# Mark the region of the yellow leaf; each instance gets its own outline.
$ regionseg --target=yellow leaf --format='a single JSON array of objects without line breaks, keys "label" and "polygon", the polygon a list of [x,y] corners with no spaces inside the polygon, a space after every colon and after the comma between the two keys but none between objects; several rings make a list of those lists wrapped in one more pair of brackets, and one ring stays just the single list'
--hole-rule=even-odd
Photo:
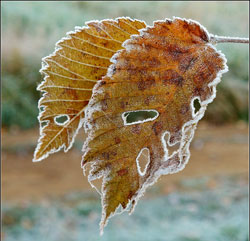
[{"label": "yellow leaf", "polygon": [[40,137],[35,152],[33,161],[39,161],[45,158],[51,153],[58,151],[64,147],[65,152],[70,149],[77,133],[83,122],[85,108],[92,94],[93,85],[105,75],[110,64],[110,59],[118,50],[122,49],[122,43],[134,34],[138,34],[138,30],[145,27],[144,22],[127,18],[119,18],[115,20],[92,21],[87,23],[87,27],[78,28],[73,32],[69,32],[67,36],[57,43],[55,52],[51,55],[43,59],[43,66],[40,73],[45,74],[45,80],[38,86],[38,90],[44,92],[42,97],[39,102],[40,113],[38,118],[40,122]]},{"label": "yellow leaf", "polygon": [[[86,110],[86,121],[85,126],[88,136],[83,149],[84,153],[82,165],[84,169],[88,163],[92,164],[89,176],[89,181],[103,177],[102,195],[103,211],[101,226],[101,231],[110,216],[115,214],[120,206],[123,211],[132,205],[132,209],[147,187],[155,182],[161,175],[178,172],[184,168],[190,156],[189,147],[198,121],[203,117],[206,107],[215,97],[216,86],[222,74],[227,71],[226,61],[223,55],[214,48],[210,42],[210,37],[206,30],[196,22],[175,18],[174,20],[156,21],[153,26],[140,31],[140,35],[133,36],[123,44],[125,48],[112,57],[113,65],[109,66],[108,74],[96,84],[90,101]],[[131,123],[126,122],[126,112],[149,110],[156,111],[159,115],[147,121]],[[145,148],[149,150],[150,160],[143,175],[139,170],[137,159],[141,151]],[[199,99],[201,108],[196,112],[193,106],[194,99]],[[172,154],[168,154],[168,149],[179,142],[179,148]]]}]

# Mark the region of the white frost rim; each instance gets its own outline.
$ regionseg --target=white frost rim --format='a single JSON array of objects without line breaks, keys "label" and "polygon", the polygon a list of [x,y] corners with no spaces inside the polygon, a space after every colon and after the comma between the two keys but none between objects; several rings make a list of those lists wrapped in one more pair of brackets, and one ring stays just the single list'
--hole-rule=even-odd
[{"label": "white frost rim", "polygon": [[[125,125],[131,125],[144,123],[150,121],[152,121],[158,118],[159,114],[159,112],[153,109],[148,109],[150,110],[139,110],[129,111],[122,113],[121,117],[122,117],[124,124]],[[153,112],[157,113],[156,114],[156,116],[152,118],[148,118],[144,120],[139,120],[131,123],[127,123],[127,116],[124,116],[129,113],[138,112],[138,111]]]}]

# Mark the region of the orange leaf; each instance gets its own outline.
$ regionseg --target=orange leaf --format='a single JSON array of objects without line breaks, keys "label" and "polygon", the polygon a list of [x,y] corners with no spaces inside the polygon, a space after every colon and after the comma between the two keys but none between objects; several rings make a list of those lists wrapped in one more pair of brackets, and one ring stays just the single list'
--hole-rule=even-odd
[{"label": "orange leaf", "polygon": [[[101,226],[101,231],[110,216],[115,214],[120,206],[122,210],[128,209],[131,204],[132,211],[138,199],[149,185],[153,184],[161,175],[178,172],[184,168],[190,156],[189,147],[198,121],[203,117],[206,107],[215,97],[216,86],[220,80],[221,74],[227,71],[226,61],[223,55],[214,48],[210,42],[210,37],[206,30],[196,22],[175,18],[174,20],[156,21],[153,26],[140,31],[140,35],[133,36],[123,44],[125,48],[112,57],[113,65],[109,66],[108,74],[95,85],[91,99],[86,110],[86,121],[85,126],[88,136],[83,149],[84,153],[82,165],[84,169],[88,163],[92,163],[89,177],[89,181],[103,177],[102,195],[103,211]],[[145,122],[126,123],[126,113],[139,110],[153,110],[158,112],[158,116]],[[141,151],[145,148],[149,150],[150,160],[143,175],[139,170],[137,159]],[[194,99],[199,99],[201,107],[196,113],[193,105]],[[179,142],[179,148],[172,154],[168,154],[168,149]]]},{"label": "orange leaf", "polygon": [[80,28],[76,28],[75,32],[69,32],[66,37],[57,43],[55,52],[51,55],[43,59],[43,66],[40,73],[45,74],[45,80],[38,86],[38,90],[45,92],[39,102],[40,113],[38,118],[40,122],[40,138],[35,152],[33,161],[39,161],[45,158],[51,153],[58,151],[64,147],[65,152],[71,148],[75,137],[83,121],[85,108],[92,94],[92,89],[96,82],[105,75],[110,64],[110,59],[116,51],[122,49],[122,44],[125,40],[129,39],[132,34],[138,34],[138,30],[145,27],[144,22],[127,18],[119,18],[115,20],[92,21],[87,23],[87,27]]}]

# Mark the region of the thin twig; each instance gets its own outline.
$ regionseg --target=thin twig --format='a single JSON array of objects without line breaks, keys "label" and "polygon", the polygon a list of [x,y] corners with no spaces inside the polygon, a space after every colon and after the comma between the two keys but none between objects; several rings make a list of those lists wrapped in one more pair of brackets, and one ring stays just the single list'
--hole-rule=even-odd
[{"label": "thin twig", "polygon": [[245,38],[233,37],[227,37],[223,36],[211,35],[210,38],[210,42],[214,44],[219,43],[249,43],[249,38]]}]

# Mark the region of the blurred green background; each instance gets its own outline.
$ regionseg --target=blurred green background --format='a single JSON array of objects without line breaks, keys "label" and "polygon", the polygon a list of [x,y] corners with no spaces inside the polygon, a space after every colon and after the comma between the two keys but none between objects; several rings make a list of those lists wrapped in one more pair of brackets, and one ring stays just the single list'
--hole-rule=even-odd
[{"label": "blurred green background", "polygon": [[41,65],[41,59],[54,51],[55,43],[63,37],[76,26],[84,26],[85,21],[98,20],[123,16],[145,20],[148,25],[152,25],[153,21],[177,16],[197,20],[211,33],[219,35],[245,37],[249,36],[249,2],[231,2],[213,1],[191,2],[187,1],[151,2],[116,2],[112,1],[100,2],[12,2],[1,2],[2,24],[2,64],[1,68],[2,80],[2,195],[3,199],[2,218],[3,230],[1,234],[4,241],[98,241],[110,241],[248,241],[248,181],[248,112],[249,46],[245,44],[218,44],[217,48],[223,52],[228,60],[229,72],[223,75],[222,81],[218,86],[216,100],[210,104],[203,120],[199,124],[191,148],[191,158],[184,170],[177,174],[164,176],[153,186],[149,188],[138,204],[132,217],[126,213],[112,218],[105,229],[103,238],[99,236],[98,224],[101,216],[101,199],[90,186],[80,167],[82,145],[85,137],[81,129],[74,146],[67,154],[62,151],[52,155],[42,162],[32,163],[33,154],[39,134],[37,117],[38,113],[37,104],[40,94],[35,88],[43,80],[39,72]]},{"label": "blurred green background", "polygon": [[[38,124],[37,119],[38,112],[37,104],[40,94],[35,87],[43,80],[39,72],[41,65],[41,58],[53,52],[55,44],[58,40],[65,36],[66,32],[73,30],[75,26],[83,26],[85,21],[124,16],[145,20],[148,25],[152,25],[153,21],[174,16],[190,18],[198,21],[207,28],[210,33],[220,35],[244,37],[248,36],[248,26],[249,18],[247,2],[141,2],[110,2],[2,2],[2,10],[2,125],[8,127],[14,125],[23,128],[33,127]],[[229,72],[223,75],[223,81],[218,87],[218,94],[216,100],[209,107],[205,117],[210,122],[218,124],[235,121],[240,119],[248,120],[248,69],[249,47],[245,44],[220,44],[216,47],[222,50],[228,60]]]}]

